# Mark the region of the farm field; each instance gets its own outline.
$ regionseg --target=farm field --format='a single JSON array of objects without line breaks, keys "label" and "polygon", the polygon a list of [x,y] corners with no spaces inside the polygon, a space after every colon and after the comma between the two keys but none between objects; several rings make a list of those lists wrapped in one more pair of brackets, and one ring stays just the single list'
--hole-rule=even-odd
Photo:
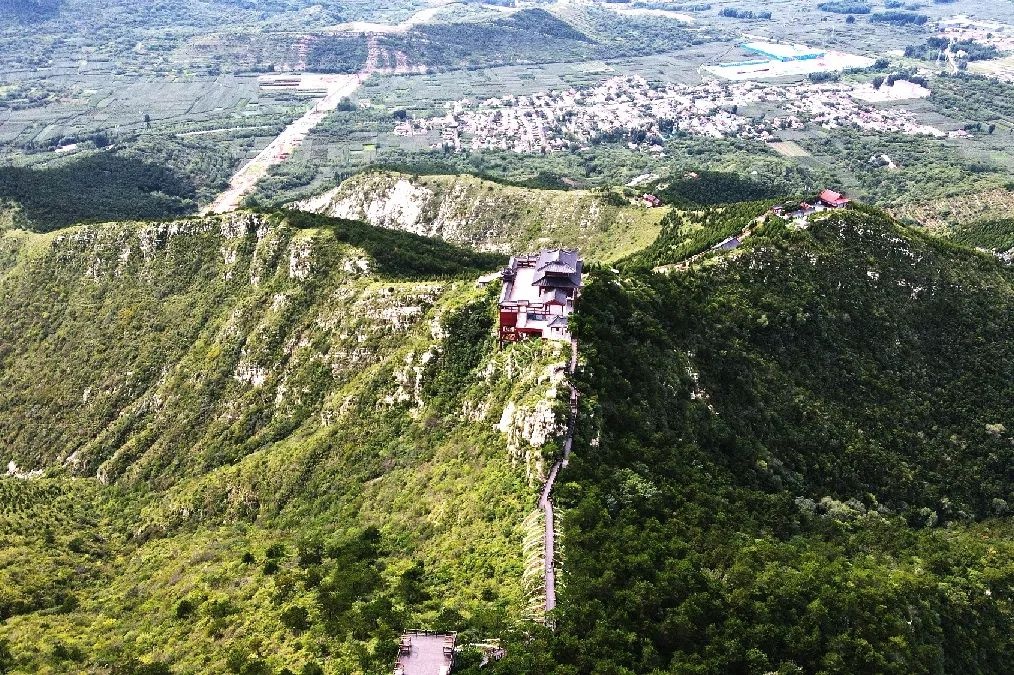
[{"label": "farm field", "polygon": [[975,73],[997,78],[1004,81],[1014,82],[1014,55],[987,61],[980,61],[969,64],[969,70]]},{"label": "farm field", "polygon": [[782,156],[789,157],[806,157],[810,155],[803,147],[792,141],[769,142],[767,146]]},{"label": "farm field", "polygon": [[[622,137],[570,156],[527,158],[532,172],[518,172],[510,156],[474,149],[468,157],[446,157],[439,132],[418,135],[393,133],[398,120],[443,117],[455,102],[594,87],[613,77],[638,76],[653,84],[697,85],[714,78],[721,64],[745,58],[743,42],[801,43],[831,53],[855,55],[833,66],[860,67],[830,78],[867,87],[873,108],[911,112],[914,123],[952,134],[969,127],[968,138],[954,139],[937,154],[969,168],[968,176],[991,176],[1010,167],[1012,146],[1009,114],[995,121],[953,103],[945,105],[907,81],[875,90],[867,84],[876,78],[902,72],[934,78],[927,62],[903,56],[905,49],[934,35],[934,21],[960,13],[1001,22],[1014,22],[1014,6],[969,0],[920,8],[931,20],[926,25],[878,25],[859,15],[853,25],[845,15],[818,10],[817,4],[769,0],[750,8],[757,13],[771,12],[771,19],[750,19],[723,15],[742,7],[733,2],[718,2],[706,9],[675,13],[642,7],[581,8],[520,2],[515,8],[449,2],[397,1],[345,5],[340,15],[299,10],[295,4],[257,17],[237,9],[227,28],[192,10],[185,21],[178,16],[139,14],[122,34],[138,37],[130,42],[98,41],[108,28],[81,16],[71,25],[87,36],[74,43],[55,41],[43,59],[30,50],[0,50],[10,66],[0,74],[0,163],[40,169],[64,167],[97,152],[129,153],[157,151],[196,186],[196,200],[205,209],[241,166],[257,167],[255,179],[236,177],[243,195],[253,190],[260,201],[299,199],[332,186],[346,176],[374,165],[470,171],[511,180],[567,180],[589,186],[628,179],[650,169],[667,167],[769,166],[782,162],[856,190],[868,183],[855,164],[809,156],[811,143],[821,141],[832,129],[788,129],[772,143],[744,143],[729,160],[720,142],[667,143],[660,157],[629,148]],[[588,36],[630,54],[631,37],[643,32],[651,53],[573,61],[574,53],[555,54],[559,61],[455,68],[459,56],[441,52],[438,67],[420,75],[375,74],[298,142],[271,146],[280,132],[306,113],[317,85],[332,76],[307,72],[303,90],[261,86],[314,62],[349,66],[359,46],[345,53],[341,41],[367,29],[389,44],[359,38],[378,50],[380,65],[427,68],[395,54],[402,46],[414,54],[435,54],[419,47],[418,39],[453,39],[462,26],[474,23],[519,31],[537,59],[554,57],[538,43],[558,33],[577,44]],[[818,62],[776,63],[773,84],[801,83]],[[776,100],[740,105],[739,115],[755,120],[778,119],[786,113]],[[1012,56],[969,63],[968,70],[1003,77]],[[662,25],[675,28],[669,50],[660,49],[666,31],[652,31]],[[260,155],[284,156],[284,162],[252,161]],[[178,24],[172,34],[157,30],[165,22]],[[217,155],[214,172],[202,157]],[[313,56],[321,46],[340,51]],[[235,193],[221,204],[240,205]]]},{"label": "farm field", "polygon": [[232,178],[228,189],[219,195],[206,211],[213,213],[223,213],[235,210],[241,206],[243,199],[253,191],[257,183],[267,172],[271,166],[278,164],[287,159],[302,143],[315,126],[321,122],[328,113],[334,111],[340,103],[357,89],[361,80],[360,75],[348,75],[335,78],[328,82],[327,95],[286,128],[252,159],[243,166]]},{"label": "farm field", "polygon": [[165,133],[180,133],[219,128],[252,126],[247,121],[284,120],[290,113],[294,101],[264,96],[254,76],[221,75],[214,77],[175,78],[168,81],[150,77],[94,75],[82,76],[64,73],[48,78],[50,82],[66,94],[58,100],[35,108],[0,110],[0,142],[14,146],[51,144],[63,138],[97,133],[122,134],[142,132],[154,128]]}]

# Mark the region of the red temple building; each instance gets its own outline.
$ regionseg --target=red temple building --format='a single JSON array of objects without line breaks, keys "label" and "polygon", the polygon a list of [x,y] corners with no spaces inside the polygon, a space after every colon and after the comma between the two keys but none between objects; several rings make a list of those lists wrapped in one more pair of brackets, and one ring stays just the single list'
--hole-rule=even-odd
[{"label": "red temple building", "polygon": [[825,206],[829,208],[842,208],[847,206],[852,201],[840,193],[828,189],[824,189],[819,196],[819,201]]},{"label": "red temple building", "polygon": [[512,257],[508,266],[502,273],[503,284],[499,304],[500,343],[539,337],[554,340],[571,340],[568,322],[581,288],[583,262],[576,250],[558,248]]}]

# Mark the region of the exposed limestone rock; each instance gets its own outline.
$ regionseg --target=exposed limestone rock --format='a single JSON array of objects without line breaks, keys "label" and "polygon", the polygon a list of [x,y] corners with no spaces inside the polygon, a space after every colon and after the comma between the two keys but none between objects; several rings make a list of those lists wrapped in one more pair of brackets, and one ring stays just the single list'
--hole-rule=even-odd
[{"label": "exposed limestone rock", "polygon": [[427,350],[417,360],[415,351],[409,352],[405,358],[405,366],[394,371],[395,390],[383,398],[383,403],[387,405],[410,402],[414,408],[419,409],[425,405],[422,395],[423,376],[426,364],[432,360],[435,354],[432,350]]},{"label": "exposed limestone rock", "polygon": [[244,353],[244,357],[237,365],[233,377],[238,381],[251,385],[256,388],[263,386],[269,374],[268,370],[262,367],[247,361]]},{"label": "exposed limestone rock", "polygon": [[[351,177],[324,194],[292,204],[297,209],[341,218],[366,221],[373,225],[442,239],[481,250],[505,254],[555,243],[578,245],[587,250],[596,249],[595,241],[607,248],[620,246],[615,233],[638,240],[638,246],[649,243],[657,233],[664,208],[649,212],[638,206],[609,204],[601,194],[585,191],[528,190],[481,180],[470,176],[412,176],[396,173],[366,172]],[[537,224],[537,228],[518,225]]]},{"label": "exposed limestone rock", "polygon": [[563,380],[562,366],[558,364],[551,364],[536,378],[536,386],[549,384],[535,403],[525,401],[520,405],[512,400],[507,403],[495,428],[506,436],[507,448],[512,456],[524,463],[528,480],[532,484],[543,481],[546,475],[546,465],[542,450],[551,442],[561,437],[566,430],[566,424],[558,412],[556,404],[557,392],[556,384]]},{"label": "exposed limestone rock", "polygon": [[30,479],[43,475],[43,470],[39,469],[26,471],[19,468],[15,461],[11,460],[8,464],[7,469],[7,476],[20,479]]},{"label": "exposed limestone rock", "polygon": [[310,240],[305,239],[293,242],[290,249],[289,262],[289,275],[291,279],[304,280],[310,276],[312,269],[312,262],[311,258],[312,250],[312,244]]}]

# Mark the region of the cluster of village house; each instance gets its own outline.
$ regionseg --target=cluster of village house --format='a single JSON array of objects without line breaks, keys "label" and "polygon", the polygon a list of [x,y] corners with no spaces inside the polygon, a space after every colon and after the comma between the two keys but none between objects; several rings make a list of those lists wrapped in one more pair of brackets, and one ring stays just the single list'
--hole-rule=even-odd
[{"label": "cluster of village house", "polygon": [[[794,85],[711,81],[692,86],[677,84],[652,85],[640,76],[613,77],[594,87],[474,101],[466,99],[448,103],[447,115],[424,119],[408,119],[395,126],[396,135],[439,135],[434,147],[449,146],[459,150],[500,149],[526,153],[554,151],[581,147],[603,138],[624,138],[634,147],[661,152],[664,137],[676,131],[715,138],[732,137],[773,140],[784,130],[801,130],[811,123],[828,129],[852,127],[868,131],[947,136],[947,132],[918,122],[910,112],[897,107],[875,107],[857,97],[858,88],[847,83],[799,84]],[[761,115],[755,111],[778,109],[783,115]],[[749,118],[741,108],[752,108]]]}]

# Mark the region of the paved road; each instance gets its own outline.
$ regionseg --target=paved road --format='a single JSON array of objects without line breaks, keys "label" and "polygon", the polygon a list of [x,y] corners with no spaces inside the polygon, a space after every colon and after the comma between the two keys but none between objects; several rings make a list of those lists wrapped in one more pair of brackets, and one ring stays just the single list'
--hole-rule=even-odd
[{"label": "paved road", "polygon": [[425,72],[425,67],[412,68],[408,64],[407,57],[401,52],[394,52],[396,66],[392,69],[384,66],[390,55],[378,45],[376,34],[387,32],[404,32],[415,26],[428,21],[448,3],[440,0],[437,6],[422,10],[398,25],[371,24],[362,26],[351,24],[334,27],[331,32],[341,33],[351,31],[369,33],[368,56],[361,72],[351,75],[315,75],[315,82],[321,84],[327,92],[324,98],[318,101],[303,115],[291,123],[266,147],[251,160],[242,166],[232,177],[229,188],[204,209],[202,213],[224,213],[238,209],[245,198],[253,192],[259,180],[266,175],[270,167],[285,161],[300,146],[312,129],[318,125],[328,114],[337,108],[341,100],[352,95],[368,77],[374,74],[408,74],[414,72]]},{"label": "paved road", "polygon": [[[576,389],[571,385],[570,407],[567,432],[562,454],[552,467],[543,489],[539,504],[545,514],[544,552],[545,558],[545,608],[548,613],[556,607],[555,558],[555,523],[551,494],[560,469],[567,466],[572,447],[577,415],[578,394]],[[568,369],[570,375],[574,374],[577,362],[577,339],[572,339],[571,358]]]}]

